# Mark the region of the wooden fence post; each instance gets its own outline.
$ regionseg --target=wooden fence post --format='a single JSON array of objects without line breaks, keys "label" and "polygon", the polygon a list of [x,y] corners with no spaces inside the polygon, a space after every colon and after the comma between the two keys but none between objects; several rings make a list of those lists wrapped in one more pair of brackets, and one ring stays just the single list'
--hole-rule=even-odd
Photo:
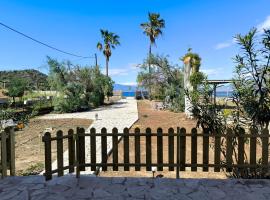
[{"label": "wooden fence post", "polygon": [[135,167],[135,171],[140,171],[141,167],[139,165],[141,160],[140,155],[140,130],[141,129],[137,128],[135,130],[135,162],[136,166]]},{"label": "wooden fence post", "polygon": [[[196,165],[197,163],[197,129],[195,128],[194,127],[191,131],[191,135],[192,133],[191,138],[191,163],[192,165]],[[191,171],[197,171],[197,167],[196,166],[192,166],[191,169]]]},{"label": "wooden fence post", "polygon": [[11,176],[15,176],[15,136],[14,127],[10,127],[5,130],[6,134],[7,136],[8,134],[7,147],[7,158],[9,166],[8,167],[10,170],[10,174]]},{"label": "wooden fence post", "polygon": [[162,128],[158,128],[157,131],[157,163],[158,165],[157,170],[159,171],[163,171],[163,165],[162,167],[163,161],[163,132]]},{"label": "wooden fence post", "polygon": [[69,173],[73,173],[74,172],[75,156],[75,141],[73,137],[74,137],[74,132],[71,128],[68,132],[68,145],[69,161]]},{"label": "wooden fence post", "polygon": [[[169,128],[168,133],[169,137],[168,135],[168,156],[169,164],[172,164],[170,165],[174,164],[174,130],[173,128]],[[174,167],[173,166],[169,166],[169,171],[174,171]]]},{"label": "wooden fence post", "polygon": [[118,130],[117,128],[113,128],[112,133],[115,134],[117,134],[112,136],[113,150],[112,148],[113,154],[113,162],[114,166],[113,167],[113,171],[118,171],[118,138],[117,133],[118,135]]},{"label": "wooden fence post", "polygon": [[[250,128],[250,132],[251,136],[250,141],[250,164],[252,165],[256,165],[257,161],[256,160],[256,149],[257,149],[256,145],[258,133],[258,129],[254,127],[252,128]],[[255,167],[250,167],[251,174],[252,173],[256,173],[256,167],[254,166]]]},{"label": "wooden fence post", "polygon": [[226,171],[228,172],[232,172],[232,165],[233,161],[232,163],[233,147],[233,143],[232,145],[233,139],[232,134],[232,129],[229,128],[225,131],[227,132],[226,137],[226,166],[227,164]]},{"label": "wooden fence post", "polygon": [[238,167],[238,172],[240,172],[241,176],[243,175],[244,171],[244,167],[242,165],[244,165],[244,146],[245,142],[244,138],[245,139],[243,136],[245,135],[245,130],[242,128],[239,129],[238,144],[238,165],[240,165],[242,166]]},{"label": "wooden fence post", "polygon": [[76,134],[76,165],[76,177],[79,178],[80,176],[80,171],[84,171],[85,170],[85,166],[83,166],[85,163],[85,134],[84,136],[85,130],[82,128],[77,127]]},{"label": "wooden fence post", "polygon": [[[102,159],[102,164],[106,164],[107,162],[107,138],[106,133],[107,135],[107,130],[106,128],[102,128],[101,130],[101,134],[105,134],[101,136],[101,149],[102,147],[101,152],[102,156],[101,161]],[[102,166],[102,170],[105,171],[107,171],[107,166]]]},{"label": "wooden fence post", "polygon": [[[95,128],[91,128],[90,131],[91,136],[90,137],[90,144],[91,162],[92,164],[96,164],[96,138],[95,133],[96,135],[96,130]],[[91,171],[96,171],[96,166],[91,166]]]},{"label": "wooden fence post", "polygon": [[60,130],[58,130],[56,136],[57,134],[57,161],[58,177],[59,177],[64,175],[63,166],[63,132]]},{"label": "wooden fence post", "polygon": [[221,130],[216,131],[218,132],[214,132],[215,136],[215,143],[214,158],[214,163],[216,166],[214,168],[214,172],[220,172],[220,166],[221,162],[220,161],[221,145]]},{"label": "wooden fence post", "polygon": [[268,171],[268,155],[269,149],[268,151],[269,145],[269,131],[266,127],[262,132],[262,164],[263,166],[262,171],[263,173],[267,173]]},{"label": "wooden fence post", "polygon": [[152,154],[151,149],[152,151],[151,142],[151,130],[152,129],[148,128],[146,130],[146,169],[147,171],[151,171],[152,158]]},{"label": "wooden fence post", "polygon": [[2,131],[1,134],[1,157],[2,173],[2,178],[6,177],[7,175],[7,142],[6,144],[7,137],[7,133],[4,131]]},{"label": "wooden fence post", "polygon": [[43,137],[44,147],[45,145],[45,152],[44,150],[45,156],[45,180],[48,181],[46,180],[51,180],[52,178],[52,166],[51,149],[51,133],[47,132],[46,132]]},{"label": "wooden fence post", "polygon": [[130,168],[128,164],[129,164],[129,130],[130,129],[126,128],[124,130],[124,139],[123,137],[124,142],[123,147],[124,145],[124,171],[129,171]]},{"label": "wooden fence post", "polygon": [[[207,129],[203,131],[203,163],[204,165],[208,165],[209,163],[209,135],[210,131]],[[209,167],[208,166],[204,166],[203,169],[203,171],[208,171],[209,169]]]},{"label": "wooden fence post", "polygon": [[180,177],[180,153],[179,155],[180,147],[180,129],[181,128],[177,127],[177,145],[176,152],[177,156],[176,154],[177,158],[176,157],[177,161],[176,174],[176,178],[179,179]]},{"label": "wooden fence post", "polygon": [[186,130],[185,128],[181,128],[180,131],[180,171],[185,171],[186,157],[186,138],[185,133],[186,135]]}]

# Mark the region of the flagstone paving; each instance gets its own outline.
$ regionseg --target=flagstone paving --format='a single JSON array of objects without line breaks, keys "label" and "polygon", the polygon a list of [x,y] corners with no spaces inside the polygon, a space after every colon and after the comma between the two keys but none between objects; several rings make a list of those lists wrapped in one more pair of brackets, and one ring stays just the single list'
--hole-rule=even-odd
[{"label": "flagstone paving", "polygon": [[16,177],[8,177],[0,181],[0,200],[30,200],[65,200],[74,199],[78,200],[101,199],[111,200],[115,199],[119,200],[147,199],[160,200],[164,199],[168,200],[172,199],[191,200],[222,199],[235,200],[251,200],[256,199],[263,200],[270,199],[270,180],[250,180],[252,179],[240,180],[235,179],[229,180],[189,179],[172,179],[158,178],[154,179],[150,178],[110,178],[82,176],[78,179],[71,175],[68,175],[60,178],[55,177],[50,181],[46,182],[42,176]]}]

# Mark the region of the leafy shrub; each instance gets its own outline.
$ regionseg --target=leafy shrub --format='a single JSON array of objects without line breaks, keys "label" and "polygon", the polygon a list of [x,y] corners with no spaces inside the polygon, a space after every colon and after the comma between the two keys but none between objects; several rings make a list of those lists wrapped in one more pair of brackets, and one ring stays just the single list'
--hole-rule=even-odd
[{"label": "leafy shrub", "polygon": [[54,100],[54,110],[58,112],[75,112],[99,106],[104,103],[104,97],[113,95],[113,82],[111,78],[104,75],[100,71],[99,67],[89,67],[87,66],[83,67],[74,65],[69,62],[61,62],[61,63],[54,59],[48,58],[48,65],[50,66],[49,81],[52,90],[57,90],[59,94]]}]

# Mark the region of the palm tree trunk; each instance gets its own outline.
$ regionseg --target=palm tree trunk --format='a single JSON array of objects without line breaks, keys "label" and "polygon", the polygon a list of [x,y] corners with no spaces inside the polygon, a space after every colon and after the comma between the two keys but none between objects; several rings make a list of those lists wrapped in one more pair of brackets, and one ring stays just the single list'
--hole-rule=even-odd
[{"label": "palm tree trunk", "polygon": [[109,58],[107,56],[106,61],[106,76],[108,77],[109,76],[108,73],[108,68],[109,62]]},{"label": "palm tree trunk", "polygon": [[149,83],[149,98],[151,101],[151,58],[152,52],[151,43],[150,41],[149,51],[149,55],[148,59],[149,59],[148,63],[149,67],[148,65],[149,69],[148,68],[149,71],[149,76],[150,74]]},{"label": "palm tree trunk", "polygon": [[152,51],[151,44],[150,42],[149,51],[149,64],[148,62],[149,66],[148,65],[149,68],[149,73],[151,73],[151,59]]}]

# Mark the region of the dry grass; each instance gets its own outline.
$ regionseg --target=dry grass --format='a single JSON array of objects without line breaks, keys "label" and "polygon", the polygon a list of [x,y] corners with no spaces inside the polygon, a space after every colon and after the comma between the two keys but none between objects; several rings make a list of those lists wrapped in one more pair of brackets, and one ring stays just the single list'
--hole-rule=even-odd
[{"label": "dry grass", "polygon": [[[194,120],[186,119],[184,113],[175,113],[168,111],[161,111],[153,110],[149,101],[144,100],[142,101],[138,101],[139,120],[131,127],[130,131],[133,132],[136,127],[139,127],[143,133],[148,126],[154,131],[159,127],[163,129],[166,136],[167,129],[171,127],[175,129],[175,131],[177,127],[184,127],[187,129],[187,133],[190,133],[191,129],[196,126],[196,122]],[[105,172],[101,172],[100,176],[115,176],[148,177],[152,177],[152,172],[146,171],[145,167],[139,171],[135,171],[133,167],[130,172],[124,172],[122,168],[119,168],[120,171],[116,172],[112,171],[112,168],[108,168],[109,171]],[[210,172],[203,172],[199,167],[197,172],[191,172],[189,168],[186,168],[186,171],[180,173],[181,178],[226,178],[225,173],[214,173],[212,168]],[[164,136],[163,139],[163,162],[168,163],[168,137]],[[141,149],[140,148],[141,156],[141,162],[145,163],[146,158],[145,137],[141,137],[140,143]],[[156,137],[152,137],[152,162],[156,164],[157,152],[157,142]],[[191,163],[191,141],[189,137],[187,137],[186,144],[186,162]],[[198,137],[198,142],[197,151],[198,163],[202,163],[202,137]],[[176,171],[168,171],[168,169],[164,167],[164,171],[157,172],[156,175],[161,173],[164,177],[171,178],[176,178]],[[130,149],[129,154],[131,163],[134,163],[135,154],[134,145],[134,138],[130,138]],[[118,146],[119,150],[119,163],[123,163],[123,141],[120,141]],[[214,162],[214,154],[212,149],[210,147],[209,156],[209,162],[212,163]],[[112,163],[112,156],[110,156],[108,162]],[[176,142],[175,138],[175,147],[174,152],[176,152]],[[176,153],[174,158],[176,161]]]},{"label": "dry grass", "polygon": [[[49,120],[31,119],[28,125],[24,130],[15,132],[15,137],[16,145],[15,151],[16,161],[16,170],[17,174],[22,174],[32,168],[40,163],[44,163],[44,145],[42,139],[43,131],[47,128],[53,128],[53,132],[52,136],[55,136],[57,130],[62,130],[66,134],[69,129],[73,129],[79,127],[88,128],[92,122],[91,120],[81,119],[69,119]],[[55,140],[52,144],[52,160],[56,160],[56,143]],[[68,141],[64,140],[64,150],[67,149],[67,142]]]}]

